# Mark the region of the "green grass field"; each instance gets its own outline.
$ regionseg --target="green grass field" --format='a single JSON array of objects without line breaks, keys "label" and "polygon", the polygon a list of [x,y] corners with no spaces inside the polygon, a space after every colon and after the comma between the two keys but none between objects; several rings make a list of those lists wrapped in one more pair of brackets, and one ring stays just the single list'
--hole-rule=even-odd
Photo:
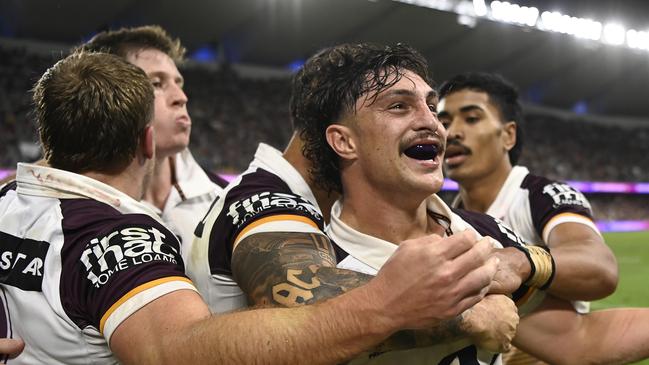
[{"label": "green grass field", "polygon": [[[619,274],[620,278],[617,290],[614,294],[607,298],[592,303],[591,308],[593,310],[618,307],[649,307],[649,232],[631,232],[627,233],[609,233],[605,234],[606,241],[614,252],[617,258],[619,266]],[[649,365],[649,359],[635,364]]]}]

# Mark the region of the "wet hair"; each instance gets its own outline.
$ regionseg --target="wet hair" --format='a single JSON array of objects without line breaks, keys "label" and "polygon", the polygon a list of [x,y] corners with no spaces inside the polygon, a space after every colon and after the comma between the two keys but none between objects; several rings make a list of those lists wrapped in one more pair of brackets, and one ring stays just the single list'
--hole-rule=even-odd
[{"label": "wet hair", "polygon": [[111,54],[91,52],[76,52],[58,62],[44,73],[34,88],[33,99],[39,135],[46,159],[53,167],[78,173],[90,171],[115,173],[124,169],[134,158],[144,130],[153,116],[154,93],[151,83],[144,72],[139,68],[127,62],[122,58]]},{"label": "wet hair", "polygon": [[508,153],[509,159],[512,165],[515,165],[518,161],[522,152],[523,142],[524,138],[522,128],[524,121],[521,104],[520,105],[518,92],[516,87],[501,76],[497,74],[486,73],[482,72],[470,72],[457,75],[446,81],[442,84],[439,90],[440,98],[441,99],[452,93],[467,89],[485,93],[489,96],[489,100],[500,112],[502,124],[513,121],[517,124],[516,133],[516,143]]},{"label": "wet hair", "polygon": [[364,43],[361,44],[343,44],[321,50],[309,59],[293,78],[290,105],[290,111],[294,129],[304,142],[303,154],[313,164],[310,173],[314,182],[320,187],[329,192],[342,192],[339,157],[328,144],[325,133],[328,126],[337,123],[350,113],[356,113],[355,103],[366,94],[370,104],[374,102],[378,94],[398,83],[407,70],[419,75],[423,80],[432,85],[428,72],[428,63],[415,49],[403,44],[388,46]]},{"label": "wet hair", "polygon": [[155,49],[167,54],[177,65],[183,61],[186,50],[181,44],[179,39],[173,38],[162,28],[156,25],[150,25],[131,28],[124,28],[113,31],[104,31],[94,36],[90,41],[77,47],[74,51],[89,51],[110,53],[125,58],[129,53],[144,49]]}]

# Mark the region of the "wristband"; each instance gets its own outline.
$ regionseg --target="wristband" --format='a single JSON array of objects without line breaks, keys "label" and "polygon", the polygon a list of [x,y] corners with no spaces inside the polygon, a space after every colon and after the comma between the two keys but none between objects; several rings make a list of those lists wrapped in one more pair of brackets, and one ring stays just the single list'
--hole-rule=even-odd
[{"label": "wristband", "polygon": [[527,279],[524,284],[533,287],[543,290],[547,289],[551,284],[554,277],[556,268],[554,260],[547,247],[516,245],[515,247],[524,253],[528,259],[531,267],[530,275]]}]

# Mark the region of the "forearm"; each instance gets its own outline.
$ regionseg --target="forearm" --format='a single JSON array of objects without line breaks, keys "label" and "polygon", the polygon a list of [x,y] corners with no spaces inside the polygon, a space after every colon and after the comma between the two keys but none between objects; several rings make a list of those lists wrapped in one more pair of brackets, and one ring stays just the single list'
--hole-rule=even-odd
[{"label": "forearm", "polygon": [[[252,310],[213,317],[189,331],[181,338],[175,337],[170,341],[181,341],[187,345],[179,346],[184,352],[177,357],[184,363],[221,364],[333,364],[345,361],[375,345],[388,336],[396,329],[392,319],[387,318],[371,303],[364,289],[359,289],[330,300],[325,303],[295,308],[272,308]],[[197,346],[205,350],[195,350]]]},{"label": "forearm", "polygon": [[606,364],[612,365],[630,363],[649,357],[649,330],[649,309],[631,309],[623,308],[598,311],[582,315],[575,312],[568,302],[553,298],[549,298],[540,310],[522,319],[513,343],[530,354],[549,363],[561,365]]}]

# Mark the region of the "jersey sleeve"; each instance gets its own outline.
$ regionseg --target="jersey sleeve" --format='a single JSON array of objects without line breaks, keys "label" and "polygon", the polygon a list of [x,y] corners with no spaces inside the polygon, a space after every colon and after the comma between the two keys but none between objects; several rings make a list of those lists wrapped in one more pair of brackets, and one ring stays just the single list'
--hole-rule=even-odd
[{"label": "jersey sleeve", "polygon": [[292,192],[284,182],[276,176],[262,170],[250,175],[244,175],[239,183],[232,188],[221,193],[218,197],[219,201],[211,208],[206,221],[210,221],[209,215],[217,215],[209,229],[209,252],[210,270],[212,274],[220,274],[231,275],[231,259],[232,253],[238,243],[252,234],[268,232],[304,232],[321,233],[324,229],[324,222],[321,212],[313,203],[299,195]]},{"label": "jersey sleeve", "polygon": [[546,242],[552,229],[562,223],[571,222],[587,225],[599,234],[599,232],[594,223],[590,204],[586,197],[580,192],[566,183],[554,181],[541,177],[533,175],[528,175],[522,183],[522,187],[529,190],[529,198],[532,220],[535,229],[544,242]]},{"label": "jersey sleeve", "polygon": [[[62,304],[69,317],[82,329],[90,325],[100,331],[109,343],[114,330],[131,315],[157,298],[174,291],[183,289],[196,290],[191,281],[185,276],[179,243],[174,234],[151,217],[139,214],[120,215],[100,221],[103,223],[91,223],[92,229],[81,229],[73,222],[65,222],[63,231],[65,242],[62,252],[62,269],[60,290]],[[69,218],[73,221],[81,218]]]}]

